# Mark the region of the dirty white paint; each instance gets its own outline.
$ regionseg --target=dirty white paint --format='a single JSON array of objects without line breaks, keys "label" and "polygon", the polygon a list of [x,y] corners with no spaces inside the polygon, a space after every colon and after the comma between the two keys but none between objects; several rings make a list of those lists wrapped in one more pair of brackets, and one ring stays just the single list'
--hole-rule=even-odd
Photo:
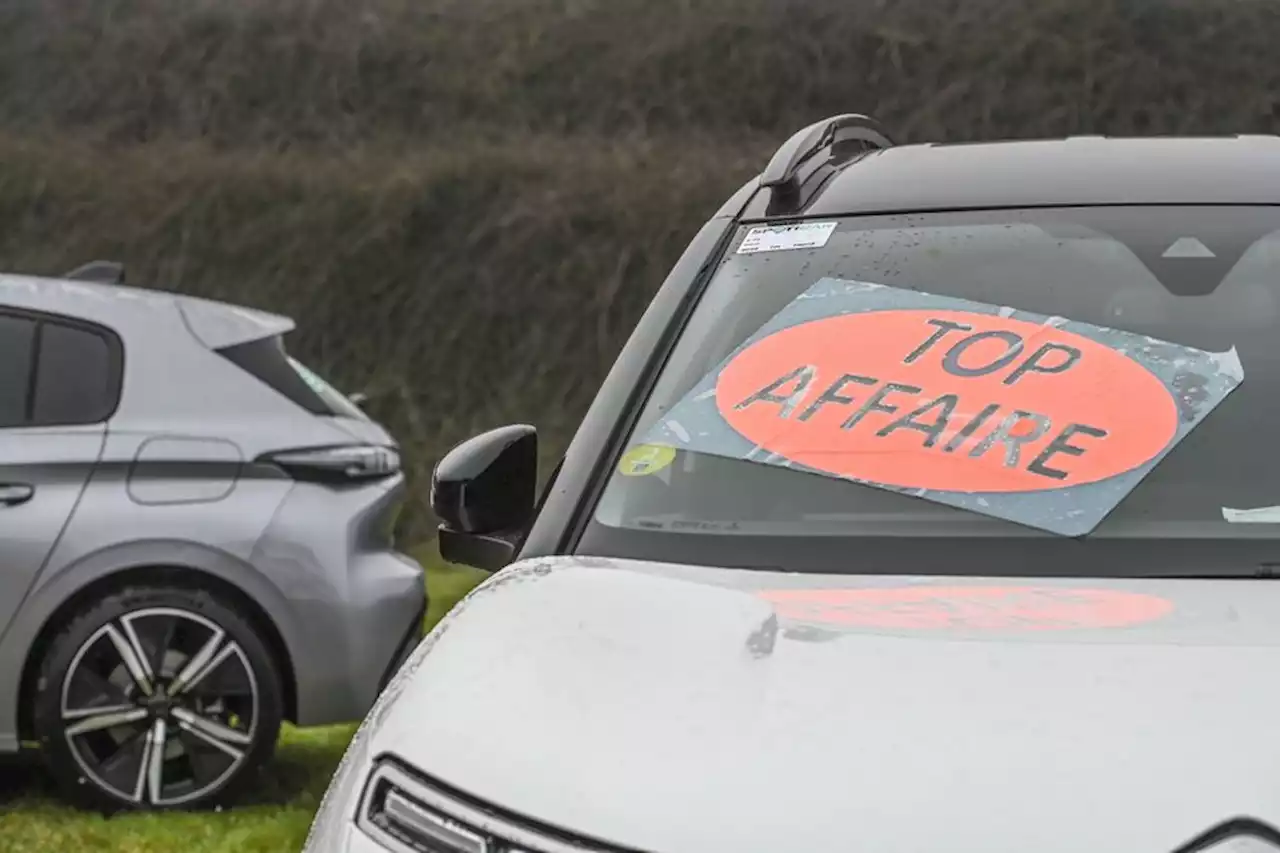
[{"label": "dirty white paint", "polygon": [[[854,831],[859,849],[927,853],[948,849],[1008,853],[1126,853],[1173,850],[1219,822],[1242,814],[1280,823],[1275,767],[1280,766],[1280,739],[1266,736],[1280,711],[1280,694],[1270,676],[1280,667],[1280,586],[1271,582],[1136,580],[1052,581],[1168,597],[1178,608],[1155,626],[1048,639],[956,636],[940,630],[909,635],[787,629],[756,589],[893,584],[894,578],[804,575],[564,557],[534,560],[507,568],[476,589],[414,656],[413,671],[382,706],[348,773],[367,773],[373,756],[388,752],[468,795],[536,821],[626,847],[668,853],[842,849]],[[329,824],[313,850],[345,850],[342,832]],[[346,777],[341,792],[353,799],[362,786]],[[334,805],[349,815],[355,801]]]}]

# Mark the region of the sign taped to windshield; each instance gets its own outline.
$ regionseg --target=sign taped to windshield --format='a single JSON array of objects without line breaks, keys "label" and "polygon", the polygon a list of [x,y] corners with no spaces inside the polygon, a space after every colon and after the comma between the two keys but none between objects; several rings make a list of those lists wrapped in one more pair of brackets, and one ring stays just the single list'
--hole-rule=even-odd
[{"label": "sign taped to windshield", "polygon": [[850,480],[1070,536],[1086,535],[1244,379],[1236,353],[1212,353],[1119,330],[992,305],[870,283],[823,278],[778,313],[691,390],[642,440],[700,453],[735,458]]}]

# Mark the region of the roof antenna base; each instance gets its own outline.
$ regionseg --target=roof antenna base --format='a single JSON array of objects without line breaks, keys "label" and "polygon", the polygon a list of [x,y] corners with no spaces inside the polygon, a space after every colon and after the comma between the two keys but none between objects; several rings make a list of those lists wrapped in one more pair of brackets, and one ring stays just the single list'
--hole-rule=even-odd
[{"label": "roof antenna base", "polygon": [[123,285],[125,281],[125,266],[120,262],[105,260],[95,260],[74,269],[63,276],[65,279],[116,285]]},{"label": "roof antenna base", "polygon": [[[864,114],[840,114],[814,123],[797,132],[779,147],[760,176],[760,185],[773,190],[768,209],[771,215],[783,215],[796,212],[802,207],[801,189],[806,179],[826,165],[831,165],[831,153],[836,145],[851,142],[859,142],[874,150],[890,148],[895,144],[878,121]],[[807,164],[813,164],[802,180],[801,168]],[[817,156],[825,151],[828,155],[815,163]]]}]

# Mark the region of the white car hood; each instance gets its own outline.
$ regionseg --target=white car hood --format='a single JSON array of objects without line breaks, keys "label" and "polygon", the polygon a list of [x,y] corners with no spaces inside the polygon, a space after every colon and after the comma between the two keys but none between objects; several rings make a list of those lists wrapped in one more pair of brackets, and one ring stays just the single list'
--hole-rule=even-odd
[{"label": "white car hood", "polygon": [[[1280,824],[1280,583],[1264,581],[1037,581],[796,575],[591,559],[556,558],[526,561],[500,572],[471,594],[420,648],[415,671],[369,720],[367,756],[392,754],[436,780],[512,814],[620,846],[664,853],[837,850],[913,853],[1167,853],[1215,824],[1241,815]],[[1169,606],[1138,624],[1011,622],[995,610],[939,621],[939,609],[974,585],[1142,595]],[[761,590],[854,588],[937,589],[932,605],[902,602],[849,626],[775,609]]]}]

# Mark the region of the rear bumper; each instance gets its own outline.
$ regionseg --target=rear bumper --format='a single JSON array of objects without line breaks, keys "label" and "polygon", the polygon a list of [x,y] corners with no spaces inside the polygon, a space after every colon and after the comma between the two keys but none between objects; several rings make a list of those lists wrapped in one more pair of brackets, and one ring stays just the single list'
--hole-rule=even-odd
[{"label": "rear bumper", "polygon": [[414,559],[392,549],[390,528],[405,491],[403,476],[380,482],[343,489],[298,482],[281,505],[255,549],[251,563],[277,586],[289,612],[277,619],[292,661],[296,702],[296,723],[304,727],[361,720],[373,705],[388,669],[396,666],[413,630],[420,631],[426,602],[425,573]]},{"label": "rear bumper", "polygon": [[301,627],[306,637],[306,645],[296,653],[297,725],[306,726],[350,722],[363,718],[388,680],[420,640],[427,601],[424,571],[414,560],[402,554],[387,552],[360,556],[350,570],[345,598],[324,602],[310,602],[307,607],[311,612]]},{"label": "rear bumper", "polygon": [[381,694],[421,641],[424,636],[424,624],[426,615],[427,601],[424,596],[419,610],[406,628],[400,643],[395,652],[391,661],[385,669],[377,687],[377,694]]}]

